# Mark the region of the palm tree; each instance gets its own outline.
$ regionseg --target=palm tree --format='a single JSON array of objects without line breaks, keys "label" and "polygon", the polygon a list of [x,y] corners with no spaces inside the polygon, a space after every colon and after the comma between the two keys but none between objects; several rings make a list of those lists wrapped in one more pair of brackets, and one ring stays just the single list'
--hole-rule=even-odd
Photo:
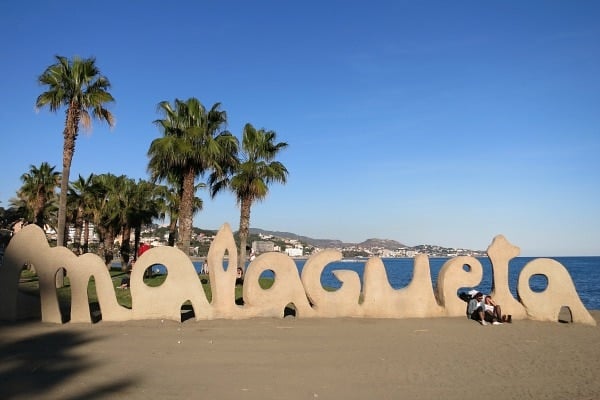
[{"label": "palm tree", "polygon": [[93,176],[93,190],[94,194],[91,208],[94,224],[97,230],[101,243],[103,243],[103,252],[105,263],[108,268],[113,258],[114,240],[121,229],[122,217],[122,205],[120,197],[120,193],[123,189],[123,181],[126,176],[116,176],[110,173]]},{"label": "palm tree", "polygon": [[58,186],[60,179],[60,173],[55,171],[55,167],[50,165],[46,162],[42,162],[39,168],[33,165],[30,166],[30,170],[21,176],[23,185],[19,191],[19,197],[28,205],[34,223],[43,229],[45,224],[48,220],[49,216],[45,214],[48,206],[55,196],[55,190]]},{"label": "palm tree", "polygon": [[125,263],[126,263],[131,250],[129,243],[131,228],[134,232],[134,258],[138,250],[141,234],[142,226],[152,223],[153,219],[160,217],[160,210],[162,202],[159,191],[158,186],[150,182],[144,180],[140,180],[132,186],[129,200],[127,204],[125,219],[125,223],[123,226],[123,239],[121,251],[122,257]]},{"label": "palm tree", "polygon": [[177,226],[180,195],[173,186],[161,185],[157,186],[158,195],[160,199],[159,208],[159,219],[164,220],[168,218],[168,241],[167,239],[168,246],[174,247],[177,230]]},{"label": "palm tree", "polygon": [[[158,186],[158,195],[160,199],[159,208],[160,206],[159,218],[163,220],[168,216],[169,220],[168,227],[169,236],[167,241],[169,246],[175,246],[175,239],[177,235],[177,229],[179,206],[181,197],[177,187],[181,187],[181,185],[177,185],[172,181],[167,178],[167,186],[163,185]],[[195,196],[193,200],[193,203],[192,216],[203,209],[203,200]],[[205,184],[201,182],[196,185],[195,191],[206,186]]]},{"label": "palm tree", "polygon": [[0,230],[4,231],[5,246],[6,245],[11,235],[11,229],[12,225],[25,217],[27,212],[17,204],[13,204],[13,201],[21,203],[15,199],[10,199],[9,202],[8,208],[0,207]]},{"label": "palm tree", "polygon": [[[74,224],[75,228],[74,243],[75,250],[86,254],[89,240],[89,227],[90,213],[89,208],[93,201],[93,190],[92,192],[94,174],[90,174],[87,178],[83,178],[80,174],[76,181],[71,182],[69,190],[69,198],[74,206]],[[81,243],[82,232],[84,237],[84,243],[82,247]]]},{"label": "palm tree", "polygon": [[238,140],[229,132],[222,129],[226,122],[226,112],[220,109],[220,103],[215,103],[209,111],[195,98],[191,98],[186,101],[175,99],[173,106],[167,101],[161,102],[158,107],[164,118],[154,121],[164,135],[152,141],[148,153],[150,159],[148,168],[154,181],[166,179],[169,174],[174,174],[178,177],[176,182],[180,186],[176,189],[180,195],[177,247],[189,255],[193,215],[193,207],[196,189],[195,180],[208,171],[222,174],[231,169],[236,162],[238,147]]},{"label": "palm tree", "polygon": [[115,101],[112,96],[107,90],[111,88],[109,80],[101,74],[95,63],[95,58],[82,59],[76,56],[71,60],[61,56],[56,56],[56,64],[50,65],[38,78],[39,83],[47,87],[47,91],[39,95],[36,101],[36,108],[49,107],[50,111],[55,112],[62,106],[66,107],[66,119],[63,134],[64,139],[63,148],[63,165],[58,214],[57,245],[62,246],[64,242],[67,206],[67,196],[71,163],[73,157],[80,124],[85,129],[91,128],[92,118],[107,122],[111,128],[114,124],[114,116],[105,108],[105,104]]},{"label": "palm tree", "polygon": [[131,253],[131,245],[130,240],[132,228],[132,217],[137,211],[137,205],[136,198],[138,189],[134,180],[123,177],[119,182],[119,190],[114,194],[118,197],[120,232],[122,237],[120,247],[122,269],[125,269],[129,261]]},{"label": "palm tree", "polygon": [[245,269],[247,239],[249,232],[251,207],[254,202],[262,200],[267,196],[270,184],[274,182],[286,183],[288,172],[283,164],[274,160],[280,151],[289,145],[284,142],[276,143],[276,132],[262,129],[257,130],[249,123],[243,127],[242,151],[241,159],[232,176],[213,174],[208,178],[212,196],[226,188],[230,188],[235,194],[240,210],[239,241],[239,247],[238,267]]}]

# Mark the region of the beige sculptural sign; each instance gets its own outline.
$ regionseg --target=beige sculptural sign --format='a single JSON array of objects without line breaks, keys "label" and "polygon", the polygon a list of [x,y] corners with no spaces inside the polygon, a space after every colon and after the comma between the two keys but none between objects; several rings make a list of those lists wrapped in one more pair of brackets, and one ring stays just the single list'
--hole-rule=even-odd
[{"label": "beige sculptural sign", "polygon": [[[103,321],[120,321],[150,319],[167,319],[181,321],[181,305],[190,301],[196,320],[218,319],[238,319],[260,317],[284,317],[284,308],[292,302],[298,318],[333,318],[337,317],[398,318],[456,317],[465,315],[465,303],[457,295],[458,289],[477,286],[483,279],[483,267],[475,257],[461,256],[450,259],[440,269],[435,287],[432,283],[428,256],[420,255],[415,256],[413,278],[409,285],[400,289],[391,288],[382,260],[375,257],[368,260],[364,268],[363,285],[356,271],[338,270],[333,273],[343,284],[338,290],[326,291],[319,281],[325,265],[343,258],[338,250],[325,250],[309,257],[300,275],[293,259],[281,253],[266,253],[255,258],[247,268],[243,288],[243,306],[235,303],[236,268],[237,262],[236,246],[230,226],[225,224],[219,231],[212,244],[207,258],[212,297],[209,303],[191,260],[177,248],[157,247],[145,252],[137,261],[130,280],[132,307],[128,309],[118,304],[110,274],[101,258],[93,254],[77,256],[65,247],[50,247],[42,230],[34,225],[27,226],[14,236],[6,250],[3,264],[0,268],[0,320],[14,320],[40,314],[43,322],[62,323],[55,283],[57,271],[65,268],[71,284],[71,322],[91,322],[87,289],[91,276],[94,280]],[[518,300],[508,290],[508,262],[519,254],[519,249],[499,234],[488,248],[488,255],[492,264],[493,282],[492,295],[507,314],[512,314],[514,319],[530,319],[556,322],[562,306],[569,308],[573,322],[595,325],[595,321],[583,305],[566,268],[555,260],[542,258],[529,262],[520,273],[517,286]],[[33,264],[39,277],[40,299],[24,295],[18,291],[19,276],[25,264]],[[155,265],[164,265],[168,272],[166,280],[159,287],[148,287],[143,280],[144,271]],[[533,275],[544,275],[549,283],[543,292],[534,292],[528,284]],[[275,281],[267,290],[260,287],[259,280],[264,271],[273,271]]]}]

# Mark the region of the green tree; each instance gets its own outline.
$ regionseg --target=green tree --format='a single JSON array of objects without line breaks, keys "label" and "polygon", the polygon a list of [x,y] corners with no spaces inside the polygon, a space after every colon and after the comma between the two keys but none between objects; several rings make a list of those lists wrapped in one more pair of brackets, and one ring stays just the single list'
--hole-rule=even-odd
[{"label": "green tree", "polygon": [[[74,239],[74,249],[79,252],[84,253],[88,252],[89,236],[89,224],[91,217],[90,207],[93,202],[93,182],[94,174],[90,174],[87,178],[83,178],[80,174],[77,180],[70,183],[69,194],[69,202],[73,203],[75,232]],[[80,244],[83,232],[83,245]]]},{"label": "green tree", "polygon": [[55,198],[55,191],[58,186],[60,179],[60,173],[54,170],[54,166],[51,167],[47,162],[44,162],[38,167],[31,165],[29,171],[21,176],[23,184],[19,191],[18,195],[25,203],[30,212],[33,222],[43,229],[50,217],[46,212],[50,202]]},{"label": "green tree", "polygon": [[8,208],[0,207],[0,230],[2,230],[4,235],[8,235],[10,238],[12,227],[13,225],[20,220],[26,218],[26,210],[23,208],[19,208],[19,206],[12,204],[12,200]]},{"label": "green tree", "polygon": [[113,96],[107,91],[111,87],[108,79],[101,75],[94,58],[83,59],[76,57],[70,60],[62,56],[56,56],[56,63],[48,67],[38,78],[39,83],[49,89],[39,95],[36,102],[36,108],[49,107],[50,111],[55,112],[62,107],[66,107],[66,118],[63,133],[63,165],[58,214],[57,245],[62,246],[64,242],[67,207],[67,198],[70,170],[80,125],[85,129],[89,129],[93,118],[107,122],[111,128],[114,124],[114,116],[105,108],[106,104],[114,101]]},{"label": "green tree", "polygon": [[285,166],[280,162],[274,160],[281,150],[289,145],[284,142],[276,143],[276,132],[262,129],[257,130],[249,123],[243,127],[243,132],[241,158],[232,176],[212,174],[209,180],[212,196],[226,188],[231,189],[235,195],[240,209],[239,242],[239,256],[238,267],[245,269],[247,239],[249,235],[251,207],[254,202],[264,200],[268,193],[270,184],[276,182],[286,184],[288,172]]},{"label": "green tree", "polygon": [[175,247],[175,240],[177,232],[177,228],[179,204],[180,195],[177,188],[169,184],[170,185],[159,185],[158,188],[159,195],[161,199],[160,205],[159,218],[164,221],[168,218],[168,238],[167,240],[168,246]]},{"label": "green tree", "polygon": [[[179,192],[182,186],[177,184],[173,177],[171,180],[167,178],[167,185],[161,185],[157,187],[160,199],[161,197],[159,218],[165,220],[168,216],[168,245],[172,247],[175,246],[175,239],[177,236],[177,226],[180,200],[181,196]],[[203,206],[203,200],[194,195],[192,214],[193,215],[202,210]],[[196,185],[195,191],[206,186],[205,184],[201,182]]]},{"label": "green tree", "polygon": [[[144,180],[140,180],[132,186],[127,204],[123,232],[123,237],[121,255],[125,266],[131,252],[129,241],[131,228],[134,232],[134,245],[133,252],[135,258],[139,245],[142,226],[151,224],[154,218],[159,218],[163,200],[160,196],[159,186]],[[127,246],[123,245],[128,242]]]},{"label": "green tree", "polygon": [[131,232],[135,223],[133,222],[134,216],[138,211],[137,204],[137,197],[141,195],[138,192],[138,188],[134,180],[122,176],[119,182],[119,190],[114,194],[117,198],[119,206],[119,216],[120,232],[122,236],[119,250],[121,258],[121,263],[122,269],[125,269],[131,256]]},{"label": "green tree", "polygon": [[223,129],[227,120],[226,112],[220,109],[220,103],[215,103],[208,111],[195,97],[184,101],[175,98],[173,106],[165,100],[157,106],[164,118],[154,121],[164,135],[152,141],[148,153],[150,159],[148,168],[153,180],[164,180],[170,173],[178,176],[177,182],[180,199],[178,215],[178,228],[177,247],[189,255],[196,187],[196,179],[206,173],[214,172],[222,174],[231,169],[236,162],[239,141],[229,132]]},{"label": "green tree", "polygon": [[93,216],[94,224],[98,233],[102,248],[105,264],[109,267],[113,258],[115,239],[122,227],[122,205],[120,194],[123,190],[123,181],[127,178],[124,176],[116,176],[112,174],[102,174],[93,176],[93,201],[90,206],[90,210]]}]

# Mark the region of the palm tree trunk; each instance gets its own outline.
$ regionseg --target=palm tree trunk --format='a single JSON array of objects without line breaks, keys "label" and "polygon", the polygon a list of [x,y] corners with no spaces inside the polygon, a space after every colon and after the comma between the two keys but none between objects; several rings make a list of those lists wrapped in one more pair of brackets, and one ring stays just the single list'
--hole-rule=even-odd
[{"label": "palm tree trunk", "polygon": [[98,232],[99,242],[98,246],[99,246],[98,250],[98,254],[100,254],[100,249],[103,248],[104,244],[104,241],[107,234],[107,229],[102,226],[103,225],[97,224],[96,223],[96,227]]},{"label": "palm tree trunk", "polygon": [[75,218],[75,219],[74,249],[80,254],[81,254],[81,239],[83,227],[83,209],[80,205],[77,210],[77,214]]},{"label": "palm tree trunk", "polygon": [[109,270],[114,256],[113,251],[114,240],[114,236],[110,229],[109,229],[104,239],[104,256],[105,264]]},{"label": "palm tree trunk", "polygon": [[39,226],[40,228],[44,229],[44,210],[46,201],[45,192],[45,188],[41,187],[37,193],[36,200],[34,212],[34,218],[35,224]]},{"label": "palm tree trunk", "polygon": [[86,218],[83,225],[84,226],[83,239],[83,244],[82,253],[84,254],[88,252],[89,240],[89,222]]},{"label": "palm tree trunk", "polygon": [[239,235],[240,245],[238,259],[238,267],[242,269],[245,273],[246,254],[247,240],[249,232],[250,219],[251,205],[252,201],[248,198],[244,198],[241,202],[240,207],[240,216]]},{"label": "palm tree trunk", "polygon": [[171,217],[169,225],[168,245],[172,247],[175,245],[175,241],[177,226],[177,219]]},{"label": "palm tree trunk", "polygon": [[61,179],[61,190],[59,198],[58,222],[57,241],[57,246],[64,246],[67,205],[67,197],[70,169],[74,152],[79,120],[79,107],[72,103],[67,110],[65,128],[63,133],[64,137],[63,152],[63,167]]},{"label": "palm tree trunk", "polygon": [[177,243],[177,247],[187,255],[189,255],[190,243],[191,241],[193,200],[195,192],[195,187],[194,183],[196,174],[194,170],[190,169],[184,174],[182,196],[180,203],[179,218],[179,231]]},{"label": "palm tree trunk", "polygon": [[68,243],[69,231],[68,226],[69,226],[66,222],[65,227],[63,241],[63,242],[66,247]]},{"label": "palm tree trunk", "polygon": [[[61,190],[59,198],[58,223],[57,238],[57,246],[64,246],[64,236],[66,221],[67,196],[69,176],[70,172],[70,167],[72,156],[72,154],[68,155],[66,153],[63,156],[63,169],[61,181]],[[67,151],[67,144],[65,139],[65,152]]]},{"label": "palm tree trunk", "polygon": [[131,227],[128,225],[124,225],[122,231],[123,232],[121,245],[120,249],[121,255],[121,266],[123,271],[125,271],[127,267],[131,253],[130,237],[131,235]]},{"label": "palm tree trunk", "polygon": [[[64,132],[63,159],[63,168],[61,178],[61,189],[59,199],[57,230],[57,246],[64,246],[67,205],[67,197],[70,169],[74,148],[74,136],[70,127],[71,113],[71,106],[67,111],[67,123]],[[60,288],[64,286],[64,274],[61,268],[56,275],[56,287]]]}]

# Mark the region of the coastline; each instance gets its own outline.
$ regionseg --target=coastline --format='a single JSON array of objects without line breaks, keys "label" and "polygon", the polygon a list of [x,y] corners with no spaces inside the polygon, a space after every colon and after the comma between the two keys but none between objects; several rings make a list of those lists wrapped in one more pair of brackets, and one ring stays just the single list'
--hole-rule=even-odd
[{"label": "coastline", "polygon": [[[396,319],[333,319],[258,318],[238,321],[225,320],[173,322],[156,320],[113,323],[55,325],[32,322],[0,325],[0,377],[4,383],[0,387],[0,398],[113,398],[144,399],[148,397],[172,399],[187,398],[298,399],[333,398],[355,399],[376,398],[464,399],[470,391],[489,399],[560,398],[595,398],[600,391],[600,382],[595,375],[600,368],[600,327],[524,320],[500,326],[484,327],[463,318]],[[489,378],[480,388],[473,385],[474,367],[477,375]],[[591,315],[600,323],[600,311],[594,310]]]}]

